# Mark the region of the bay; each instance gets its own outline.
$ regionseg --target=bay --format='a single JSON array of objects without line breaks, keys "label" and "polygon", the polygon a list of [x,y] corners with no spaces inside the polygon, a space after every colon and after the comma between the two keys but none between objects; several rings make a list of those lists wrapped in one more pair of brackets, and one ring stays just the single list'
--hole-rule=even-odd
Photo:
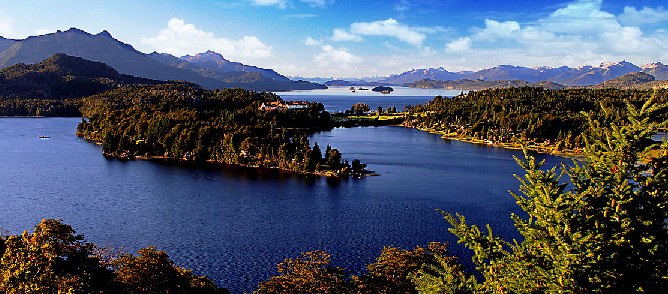
[{"label": "bay", "polygon": [[[483,225],[490,222],[496,233],[509,238],[518,238],[508,216],[517,209],[507,189],[517,190],[518,182],[511,175],[522,172],[511,157],[522,152],[447,140],[418,130],[396,127],[336,129],[315,134],[310,138],[323,148],[328,144],[341,150],[347,159],[359,159],[381,175],[362,179],[329,180],[324,178],[296,176],[271,170],[198,166],[145,161],[121,161],[104,159],[99,146],[73,136],[80,118],[0,118],[0,226],[14,235],[30,229],[43,218],[59,218],[97,244],[106,244],[132,252],[149,245],[165,250],[178,264],[207,275],[220,285],[238,293],[254,290],[258,282],[276,274],[275,265],[287,257],[296,257],[300,252],[321,249],[331,252],[334,264],[359,272],[378,255],[384,246],[412,247],[434,241],[451,242],[451,251],[468,263],[466,252],[447,231],[448,226],[436,209],[463,213],[471,223]],[[539,155],[547,160],[547,166],[554,166],[563,158]]]}]

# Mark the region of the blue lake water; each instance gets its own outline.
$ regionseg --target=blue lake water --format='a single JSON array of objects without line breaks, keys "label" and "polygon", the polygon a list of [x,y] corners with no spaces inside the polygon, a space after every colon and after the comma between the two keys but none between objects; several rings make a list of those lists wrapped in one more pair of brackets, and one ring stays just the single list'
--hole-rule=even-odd
[{"label": "blue lake water", "polygon": [[[331,112],[341,112],[351,108],[352,105],[359,102],[367,103],[372,110],[376,110],[379,105],[384,109],[391,106],[395,106],[398,111],[402,111],[406,105],[412,105],[423,104],[431,100],[436,96],[452,97],[461,94],[462,90],[426,89],[422,89],[402,87],[392,87],[396,90],[390,94],[383,94],[369,90],[363,91],[359,90],[353,93],[348,87],[329,87],[331,88],[320,90],[312,90],[281,92],[275,92],[286,100],[298,100],[315,101],[323,103],[326,109]],[[364,88],[372,89],[374,87],[369,86]]]},{"label": "blue lake water", "polygon": [[[521,171],[511,157],[521,152],[446,140],[431,134],[399,127],[337,129],[316,134],[310,140],[340,149],[347,159],[359,158],[382,176],[334,181],[321,178],[309,178],[253,169],[200,167],[144,161],[106,160],[99,147],[73,136],[79,119],[65,118],[0,118],[0,226],[13,234],[30,229],[43,218],[61,218],[92,242],[110,245],[133,252],[150,244],[164,250],[179,264],[192,269],[198,274],[206,274],[219,284],[237,293],[254,290],[258,282],[274,274],[276,263],[305,251],[325,248],[332,254],[334,264],[359,272],[379,254],[383,246],[392,245],[408,248],[434,241],[450,241],[452,253],[461,255],[466,252],[447,231],[448,224],[435,209],[464,213],[470,222],[482,225],[490,222],[497,233],[516,238],[509,214],[518,211],[507,189],[517,190],[518,184],[512,175]],[[539,155],[548,160],[548,167],[557,164],[563,158]],[[50,139],[39,139],[39,135],[48,135]]]}]

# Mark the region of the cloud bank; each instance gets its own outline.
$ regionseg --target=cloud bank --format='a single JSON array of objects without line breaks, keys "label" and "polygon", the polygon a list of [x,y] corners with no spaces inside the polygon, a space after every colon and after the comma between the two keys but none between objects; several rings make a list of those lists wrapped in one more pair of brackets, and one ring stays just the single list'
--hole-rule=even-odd
[{"label": "cloud bank", "polygon": [[237,40],[233,40],[216,36],[212,33],[198,29],[195,25],[186,23],[183,19],[173,18],[167,22],[167,28],[161,30],[156,36],[141,38],[141,43],[152,48],[152,50],[163,53],[169,53],[176,56],[182,56],[188,54],[194,54],[210,50],[216,51],[227,58],[238,60],[245,60],[262,58],[266,58],[272,56],[272,47],[265,44],[258,38],[254,36],[245,36]]}]

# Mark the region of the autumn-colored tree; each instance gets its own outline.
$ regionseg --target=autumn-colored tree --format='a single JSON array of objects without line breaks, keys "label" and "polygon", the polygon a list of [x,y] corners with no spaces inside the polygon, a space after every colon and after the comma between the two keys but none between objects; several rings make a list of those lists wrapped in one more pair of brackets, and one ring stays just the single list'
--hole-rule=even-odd
[{"label": "autumn-colored tree", "polygon": [[166,252],[157,250],[153,245],[139,250],[138,255],[125,254],[112,262],[115,268],[114,277],[114,281],[119,284],[122,293],[227,293],[225,289],[220,289],[207,278],[193,275],[192,271],[177,267],[169,257]]},{"label": "autumn-colored tree", "polygon": [[370,111],[368,104],[361,102],[360,102],[351,106],[351,112],[355,114],[362,114]]},{"label": "autumn-colored tree", "polygon": [[329,266],[330,260],[330,255],[324,251],[313,251],[303,253],[296,259],[288,258],[277,265],[279,275],[272,277],[268,280],[260,283],[258,289],[254,292],[257,294],[268,293],[349,293],[352,289],[351,283],[347,277],[344,269],[337,267],[333,267]]},{"label": "autumn-colored tree", "polygon": [[[375,262],[367,266],[368,273],[358,277],[353,277],[359,293],[419,293],[412,279],[423,268],[440,265],[441,260],[437,259],[438,255],[442,257],[447,256],[447,245],[442,243],[432,242],[425,248],[418,246],[412,250],[401,249],[394,247],[385,247]],[[456,257],[448,257],[447,262],[451,267],[459,280],[465,280],[466,278],[461,268],[456,261]]]},{"label": "autumn-colored tree", "polygon": [[5,242],[5,249],[0,264],[0,292],[11,293],[108,293],[112,287],[111,282],[111,272],[102,266],[94,255],[93,245],[84,241],[83,236],[78,234],[68,225],[62,224],[60,220],[46,219],[37,224],[32,233],[25,232],[19,236],[9,236]]}]

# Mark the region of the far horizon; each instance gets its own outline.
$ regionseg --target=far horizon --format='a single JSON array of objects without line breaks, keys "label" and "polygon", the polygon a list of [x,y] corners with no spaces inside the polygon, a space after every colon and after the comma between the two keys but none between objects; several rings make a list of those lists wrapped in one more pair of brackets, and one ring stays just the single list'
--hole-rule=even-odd
[{"label": "far horizon", "polygon": [[234,1],[189,3],[144,1],[118,1],[88,5],[75,1],[30,3],[17,1],[0,9],[0,36],[13,39],[23,39],[31,36],[52,33],[59,29],[75,27],[88,32],[109,32],[117,39],[144,53],[159,52],[181,57],[211,50],[219,53],[228,60],[275,70],[283,75],[295,77],[384,77],[416,69],[444,68],[451,72],[474,71],[505,65],[528,67],[595,66],[605,62],[627,61],[638,66],[668,60],[668,12],[659,1],[584,0],[564,1],[552,0],[539,2],[512,0],[495,3],[470,3],[466,1],[377,1],[370,3],[342,0],[240,0]]}]

